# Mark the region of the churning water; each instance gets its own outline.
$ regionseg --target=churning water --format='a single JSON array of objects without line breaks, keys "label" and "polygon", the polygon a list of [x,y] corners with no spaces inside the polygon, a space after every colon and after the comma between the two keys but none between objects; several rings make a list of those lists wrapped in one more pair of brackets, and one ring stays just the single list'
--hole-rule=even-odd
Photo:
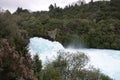
[{"label": "churning water", "polygon": [[82,52],[86,54],[90,59],[90,64],[94,66],[95,68],[99,68],[101,72],[102,71],[105,74],[116,80],[120,80],[120,50],[116,50],[100,49],[71,49],[73,48],[66,49],[63,47],[61,43],[54,41],[54,42],[41,38],[35,37],[30,39],[29,48],[30,53],[33,55],[36,53],[38,53],[40,56],[40,58],[43,62],[44,63],[46,59],[46,58],[51,59],[53,59],[56,55],[59,50],[62,50],[70,52]]}]

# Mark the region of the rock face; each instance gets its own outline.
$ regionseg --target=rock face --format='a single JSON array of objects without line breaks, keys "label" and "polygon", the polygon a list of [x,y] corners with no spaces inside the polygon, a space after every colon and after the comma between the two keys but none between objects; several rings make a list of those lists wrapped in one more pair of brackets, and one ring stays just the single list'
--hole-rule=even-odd
[{"label": "rock face", "polygon": [[57,33],[58,30],[56,28],[55,30],[49,31],[48,32],[48,36],[54,40],[55,40]]}]

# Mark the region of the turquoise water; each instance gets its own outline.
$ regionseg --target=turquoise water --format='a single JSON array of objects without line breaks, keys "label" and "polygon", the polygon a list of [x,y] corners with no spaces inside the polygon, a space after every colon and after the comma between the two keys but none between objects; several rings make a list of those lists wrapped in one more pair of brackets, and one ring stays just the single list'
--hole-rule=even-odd
[{"label": "turquoise water", "polygon": [[55,41],[53,42],[42,38],[34,37],[35,38],[31,38],[30,41],[29,46],[29,50],[32,56],[33,55],[36,53],[38,53],[39,54],[41,59],[43,62],[44,64],[47,58],[48,59],[55,59],[53,58],[57,55],[56,54],[59,50],[63,50],[69,52],[82,52],[86,54],[90,59],[90,63],[88,63],[92,65],[96,68],[98,68],[105,74],[116,80],[120,80],[120,50],[116,50],[102,49],[75,49],[69,48],[65,49],[60,43]]}]

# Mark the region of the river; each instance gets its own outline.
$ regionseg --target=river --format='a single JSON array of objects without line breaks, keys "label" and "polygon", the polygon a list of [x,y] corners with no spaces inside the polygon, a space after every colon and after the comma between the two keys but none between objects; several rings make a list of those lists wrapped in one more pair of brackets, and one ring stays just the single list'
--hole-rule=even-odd
[{"label": "river", "polygon": [[103,49],[89,49],[85,48],[79,49],[67,48],[67,49],[62,46],[62,44],[56,41],[52,42],[54,41],[50,41],[46,39],[35,37],[33,38],[31,38],[30,41],[29,46],[29,50],[32,56],[37,53],[40,55],[40,58],[44,64],[47,58],[48,59],[54,59],[54,58],[59,50],[63,50],[69,52],[82,52],[86,54],[89,58],[90,60],[89,64],[93,65],[95,68],[99,68],[100,70],[100,71],[109,76],[115,80],[120,80],[120,50]]}]

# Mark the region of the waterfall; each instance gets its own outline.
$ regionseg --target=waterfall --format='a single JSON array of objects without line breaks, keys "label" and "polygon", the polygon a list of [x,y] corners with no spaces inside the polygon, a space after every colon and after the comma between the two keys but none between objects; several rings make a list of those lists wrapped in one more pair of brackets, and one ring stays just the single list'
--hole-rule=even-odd
[{"label": "waterfall", "polygon": [[116,50],[104,49],[85,49],[87,48],[81,49],[73,49],[71,48],[67,49],[62,46],[62,44],[56,41],[51,41],[41,38],[35,37],[30,39],[29,48],[29,52],[30,52],[32,56],[37,53],[38,55],[39,53],[40,58],[42,61],[44,63],[46,59],[47,58],[53,60],[56,55],[56,54],[59,50],[63,50],[69,52],[82,52],[86,54],[90,59],[90,60],[89,64],[93,65],[95,68],[99,68],[101,72],[102,72],[107,75],[116,80],[120,80],[120,50]]}]

